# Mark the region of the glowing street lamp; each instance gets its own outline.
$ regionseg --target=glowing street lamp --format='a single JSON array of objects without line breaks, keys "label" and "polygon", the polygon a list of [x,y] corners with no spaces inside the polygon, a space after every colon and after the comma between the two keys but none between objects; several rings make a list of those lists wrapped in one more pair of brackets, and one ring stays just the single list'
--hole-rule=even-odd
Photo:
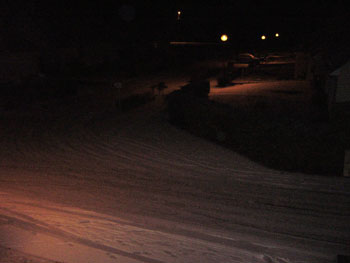
[{"label": "glowing street lamp", "polygon": [[262,40],[266,40],[266,36],[264,35],[262,35],[261,38]]},{"label": "glowing street lamp", "polygon": [[226,42],[228,40],[228,36],[225,34],[221,35],[221,38],[220,38],[222,42]]},{"label": "glowing street lamp", "polygon": [[279,37],[279,33],[276,33],[275,36],[277,39]]},{"label": "glowing street lamp", "polygon": [[180,20],[181,15],[181,11],[178,11],[177,14],[177,20]]}]

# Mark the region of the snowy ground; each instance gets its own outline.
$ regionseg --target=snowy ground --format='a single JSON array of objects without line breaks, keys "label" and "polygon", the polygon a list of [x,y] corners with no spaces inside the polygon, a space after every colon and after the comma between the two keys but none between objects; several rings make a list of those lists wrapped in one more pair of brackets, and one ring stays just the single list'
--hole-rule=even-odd
[{"label": "snowy ground", "polygon": [[[337,254],[350,254],[350,184],[347,178],[284,173],[265,168],[229,150],[190,135],[168,124],[162,108],[162,99],[157,99],[153,104],[121,115],[114,113],[86,117],[78,121],[69,116],[59,119],[45,128],[24,118],[9,118],[1,123],[0,152],[0,247],[7,247],[27,257],[28,262],[152,262],[335,262]],[[0,262],[22,262],[19,258],[11,260],[11,253],[0,253]],[[180,81],[167,84],[173,87],[179,86]]]}]

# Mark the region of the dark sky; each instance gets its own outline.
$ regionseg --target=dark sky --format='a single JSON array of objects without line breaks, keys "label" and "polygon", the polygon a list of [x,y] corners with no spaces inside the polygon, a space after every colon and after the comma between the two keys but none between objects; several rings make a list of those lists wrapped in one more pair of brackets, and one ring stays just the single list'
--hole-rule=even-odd
[{"label": "dark sky", "polygon": [[[305,37],[313,34],[335,30],[341,32],[336,34],[343,35],[343,31],[348,32],[348,27],[343,23],[348,20],[349,10],[346,6],[344,1],[336,1],[312,0],[300,2],[294,1],[229,0],[205,1],[182,1],[178,0],[170,1],[135,1],[131,0],[119,1],[109,1],[105,0],[95,1],[62,0],[56,1],[30,0],[24,1],[14,0],[2,1],[0,12],[0,21],[2,25],[0,32],[0,42],[11,42],[11,45],[21,45],[25,42],[32,46],[53,45],[72,45],[103,41],[120,42],[164,41],[181,40],[216,41],[220,33],[227,33],[234,39],[249,39],[262,34],[271,34],[277,31],[287,38]],[[177,10],[182,10],[181,20],[177,20]]]}]

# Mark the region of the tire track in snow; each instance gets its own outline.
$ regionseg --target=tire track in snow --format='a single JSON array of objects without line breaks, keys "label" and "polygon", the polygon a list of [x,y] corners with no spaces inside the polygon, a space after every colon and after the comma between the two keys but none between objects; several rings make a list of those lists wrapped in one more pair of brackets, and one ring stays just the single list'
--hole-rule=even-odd
[{"label": "tire track in snow", "polygon": [[[20,159],[27,165],[33,162],[38,174],[47,172],[57,177],[68,169],[72,169],[72,173],[63,176],[78,175],[77,182],[84,179],[109,185],[116,190],[121,187],[128,186],[135,191],[144,192],[139,195],[146,202],[152,202],[148,199],[155,198],[158,203],[154,210],[168,206],[180,215],[175,219],[180,220],[183,215],[187,220],[200,219],[203,225],[214,222],[227,227],[235,225],[239,228],[247,227],[269,231],[283,236],[294,235],[306,240],[308,233],[315,239],[334,242],[339,230],[343,227],[344,235],[349,232],[346,221],[349,207],[349,184],[342,178],[314,178],[310,176],[289,174],[282,174],[262,168],[233,154],[229,155],[236,163],[232,164],[227,156],[220,160],[228,152],[205,142],[203,146],[201,141],[152,120],[155,116],[149,114],[152,123],[148,123],[149,119],[133,119],[129,125],[121,129],[115,128],[105,133],[100,131],[104,128],[94,130],[88,125],[89,129],[83,130],[77,135],[68,136],[62,140],[51,133],[43,134],[41,139],[31,142],[24,139],[14,139]],[[212,156],[208,154],[199,154],[199,150],[213,149],[219,156]],[[187,147],[191,140],[200,147],[182,152],[183,147]],[[130,177],[118,176],[121,167],[129,172]],[[154,139],[158,128],[164,132]],[[348,244],[348,239],[341,238],[339,242]],[[174,178],[166,178],[172,170]],[[176,142],[182,142],[186,146],[178,146]],[[79,124],[74,129],[80,131]],[[146,157],[144,152],[152,153]],[[313,233],[308,232],[307,228],[312,229]],[[299,225],[306,229],[298,228]],[[295,234],[294,227],[298,230]],[[269,227],[269,223],[275,227]],[[319,236],[315,232],[320,231]],[[216,188],[222,184],[221,188]]]},{"label": "tire track in snow", "polygon": [[[276,181],[281,181],[285,177],[291,176],[278,174],[274,178],[270,172],[254,172],[228,168],[224,168],[210,167],[204,163],[196,161],[192,161],[189,157],[157,147],[147,144],[142,141],[138,141],[125,136],[120,136],[117,138],[122,140],[117,143],[113,143],[108,145],[104,144],[99,151],[94,151],[101,143],[101,138],[95,135],[91,132],[86,132],[87,138],[77,145],[83,146],[82,149],[70,147],[66,147],[71,150],[74,157],[71,163],[67,160],[67,152],[61,156],[62,162],[66,161],[66,167],[73,166],[80,162],[85,164],[88,163],[90,167],[92,163],[99,162],[94,165],[92,170],[99,174],[109,172],[99,169],[100,166],[105,166],[112,171],[116,171],[122,162],[124,167],[130,167],[135,163],[139,168],[144,167],[140,170],[157,168],[161,171],[171,170],[177,167],[186,170],[191,170],[198,174],[202,172],[199,168],[205,170],[207,174],[213,174],[217,173],[221,175],[229,176],[233,176],[239,180],[242,180],[240,175],[244,174],[249,177],[245,181],[251,180],[251,177],[257,175],[264,175],[259,184],[264,183],[268,185],[276,185]],[[145,157],[145,154],[139,154],[146,148],[155,149],[156,156],[153,160],[151,157]],[[90,150],[86,153],[86,142],[92,142],[88,147]],[[308,185],[296,189],[310,189]],[[118,166],[110,166],[114,162],[118,162]],[[133,122],[131,127],[133,127],[140,122]],[[315,187],[321,188],[319,183],[315,183]],[[286,186],[282,183],[278,183],[280,187]],[[158,155],[163,158],[159,161],[157,158]],[[167,159],[173,160],[177,158],[176,163]],[[212,171],[206,171],[207,168],[211,168]],[[44,153],[44,157],[49,154]],[[319,188],[316,192],[321,192]],[[328,179],[327,183],[330,184]],[[176,158],[173,157],[175,154]]]},{"label": "tire track in snow", "polygon": [[[265,259],[269,258],[277,261],[283,258],[283,254],[288,258],[296,258],[296,256],[291,254],[296,252],[290,250],[286,247],[263,246],[257,242],[250,243],[242,240],[238,237],[233,239],[195,231],[178,228],[173,230],[156,227],[144,228],[138,224],[117,220],[104,215],[92,214],[88,212],[84,211],[69,210],[60,208],[40,206],[45,212],[38,213],[34,211],[38,207],[26,204],[27,208],[23,209],[16,208],[22,213],[4,209],[11,215],[3,217],[13,224],[24,228],[49,234],[67,241],[78,243],[103,250],[107,252],[118,254],[136,259],[145,262],[159,262],[154,251],[161,249],[161,244],[156,241],[162,239],[166,244],[170,239],[175,239],[171,241],[179,251],[173,251],[172,256],[178,256],[182,252],[185,257],[181,259],[181,262],[190,262],[186,253],[186,245],[189,241],[191,245],[191,254],[195,250],[203,252],[208,249],[213,255],[219,253],[226,257],[226,261],[219,262],[246,262],[247,258],[254,258],[256,262],[266,262]],[[153,256],[153,259],[142,257],[134,257],[134,253],[119,250],[117,246],[113,245],[106,240],[92,241],[98,238],[85,234],[90,231],[85,228],[92,224],[93,226],[90,230],[96,234],[103,235],[106,231],[112,233],[112,229],[119,230],[114,233],[118,236],[134,236],[128,241],[126,237],[123,243],[133,243],[135,249],[147,240],[147,243],[152,245],[146,245]],[[54,227],[56,218],[62,213],[69,214],[71,219],[73,217],[71,224],[77,227],[77,222],[84,222],[81,231],[75,229],[65,230],[65,226]],[[319,262],[325,262],[321,255],[310,253],[300,250],[308,259],[316,260]],[[53,217],[52,222],[47,218],[43,221],[35,218],[40,218],[40,214],[44,214],[49,217]],[[241,258],[237,261],[232,261],[230,254],[234,252],[236,258]],[[174,259],[170,257],[165,262],[173,262]],[[158,249],[152,251],[152,246],[158,247]],[[135,229],[128,234],[130,228]],[[159,235],[164,238],[154,238]],[[136,238],[142,234],[142,238]],[[297,262],[287,260],[286,262]],[[138,240],[138,242],[132,242]]]}]

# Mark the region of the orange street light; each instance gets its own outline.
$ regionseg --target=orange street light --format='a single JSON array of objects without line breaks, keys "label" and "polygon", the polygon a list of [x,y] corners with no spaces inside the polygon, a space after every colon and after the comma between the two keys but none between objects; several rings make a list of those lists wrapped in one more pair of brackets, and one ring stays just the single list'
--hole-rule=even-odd
[{"label": "orange street light", "polygon": [[262,35],[261,38],[262,40],[266,40],[266,36],[264,35]]},{"label": "orange street light", "polygon": [[180,20],[181,12],[182,11],[178,11],[177,14],[177,20]]},{"label": "orange street light", "polygon": [[222,42],[226,42],[228,40],[228,36],[225,34],[223,34],[223,36],[222,34],[220,38]]},{"label": "orange street light", "polygon": [[279,33],[276,33],[275,36],[277,39],[279,37]]}]

